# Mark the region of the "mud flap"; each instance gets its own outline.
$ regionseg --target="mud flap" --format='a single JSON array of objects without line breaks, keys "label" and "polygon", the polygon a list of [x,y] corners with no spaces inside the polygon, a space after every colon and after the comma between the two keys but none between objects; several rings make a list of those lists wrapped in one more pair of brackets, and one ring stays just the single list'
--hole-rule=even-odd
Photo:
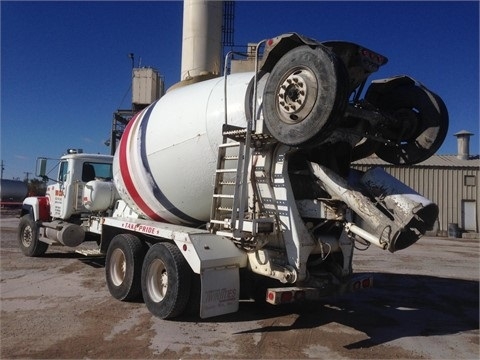
[{"label": "mud flap", "polygon": [[202,270],[201,275],[201,291],[200,314],[200,318],[206,318],[221,315],[238,311],[239,303],[240,285],[239,268],[235,266],[232,267],[212,268]]}]

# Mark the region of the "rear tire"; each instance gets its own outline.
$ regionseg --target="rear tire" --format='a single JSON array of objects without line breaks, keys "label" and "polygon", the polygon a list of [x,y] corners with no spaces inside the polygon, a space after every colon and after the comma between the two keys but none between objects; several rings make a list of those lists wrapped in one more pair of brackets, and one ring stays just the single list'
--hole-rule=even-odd
[{"label": "rear tire", "polygon": [[39,241],[38,227],[33,219],[30,214],[25,214],[20,220],[18,231],[18,242],[21,250],[24,255],[31,257],[35,257],[43,255],[47,251],[49,244]]},{"label": "rear tire", "polygon": [[107,250],[105,267],[106,273],[106,282],[111,295],[115,298],[122,301],[132,301],[141,298],[141,274],[143,261],[147,252],[147,248],[140,239],[131,234],[119,234],[113,238]]},{"label": "rear tire", "polygon": [[263,113],[266,124],[272,135],[281,143],[293,146],[302,146],[311,145],[327,136],[333,122],[343,115],[348,102],[348,76],[344,65],[333,53],[326,48],[321,46],[314,48],[305,45],[294,48],[285,54],[274,67],[266,82],[263,100]]},{"label": "rear tire", "polygon": [[176,245],[169,243],[157,243],[150,248],[144,260],[142,271],[142,292],[145,303],[149,311],[154,315],[162,319],[167,319],[177,317],[183,313],[187,305],[189,299],[191,286],[191,271],[189,266],[185,259]]}]

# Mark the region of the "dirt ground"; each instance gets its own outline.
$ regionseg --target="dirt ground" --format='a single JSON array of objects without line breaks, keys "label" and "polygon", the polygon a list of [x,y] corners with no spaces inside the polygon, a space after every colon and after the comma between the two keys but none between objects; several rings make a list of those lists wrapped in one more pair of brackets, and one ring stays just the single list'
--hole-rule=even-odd
[{"label": "dirt ground", "polygon": [[22,255],[16,243],[16,227],[19,220],[4,213],[1,218],[0,254],[1,330],[0,357],[4,359],[25,358],[76,359],[225,358],[250,359],[254,358],[287,359],[319,358],[326,359],[479,359],[479,239],[424,238],[408,249],[392,254],[372,247],[364,252],[357,251],[353,265],[356,273],[374,273],[374,288],[346,296],[324,300],[316,305],[278,307],[242,302],[237,313],[205,320],[190,317],[167,321],[153,317],[142,303],[123,303],[111,297],[106,286],[103,259],[83,256],[63,247],[50,247],[45,256],[38,258],[28,258]]}]

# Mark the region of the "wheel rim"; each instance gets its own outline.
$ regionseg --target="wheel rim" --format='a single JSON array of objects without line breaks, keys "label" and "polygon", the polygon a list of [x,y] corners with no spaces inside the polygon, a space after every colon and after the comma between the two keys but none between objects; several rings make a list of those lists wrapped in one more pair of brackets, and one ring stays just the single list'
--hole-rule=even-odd
[{"label": "wheel rim", "polygon": [[112,283],[116,286],[120,286],[123,282],[125,278],[126,270],[126,260],[125,253],[120,249],[116,248],[112,253],[110,267],[110,271]]},{"label": "wheel rim", "polygon": [[165,297],[167,293],[168,289],[168,277],[166,268],[164,263],[159,259],[155,259],[150,265],[148,269],[147,287],[148,293],[151,299],[155,302],[161,302]]},{"label": "wheel rim", "polygon": [[22,242],[23,246],[27,248],[31,246],[33,239],[33,232],[31,227],[30,226],[26,226],[23,231],[22,240]]},{"label": "wheel rim", "polygon": [[279,82],[276,93],[276,98],[277,110],[280,120],[288,124],[294,124],[302,122],[311,112],[315,104],[318,94],[318,87],[315,75],[310,69],[303,67],[298,67],[293,69],[284,76],[283,80]]}]

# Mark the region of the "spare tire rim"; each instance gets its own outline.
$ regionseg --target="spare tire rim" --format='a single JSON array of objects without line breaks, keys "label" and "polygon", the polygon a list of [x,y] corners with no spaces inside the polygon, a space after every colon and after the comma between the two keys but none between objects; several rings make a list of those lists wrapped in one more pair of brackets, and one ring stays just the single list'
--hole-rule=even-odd
[{"label": "spare tire rim", "polygon": [[309,69],[305,67],[296,67],[287,72],[283,78],[279,83],[276,93],[277,105],[277,110],[280,120],[288,124],[294,124],[302,122],[311,112],[315,104],[318,93],[318,85],[314,73]]}]

